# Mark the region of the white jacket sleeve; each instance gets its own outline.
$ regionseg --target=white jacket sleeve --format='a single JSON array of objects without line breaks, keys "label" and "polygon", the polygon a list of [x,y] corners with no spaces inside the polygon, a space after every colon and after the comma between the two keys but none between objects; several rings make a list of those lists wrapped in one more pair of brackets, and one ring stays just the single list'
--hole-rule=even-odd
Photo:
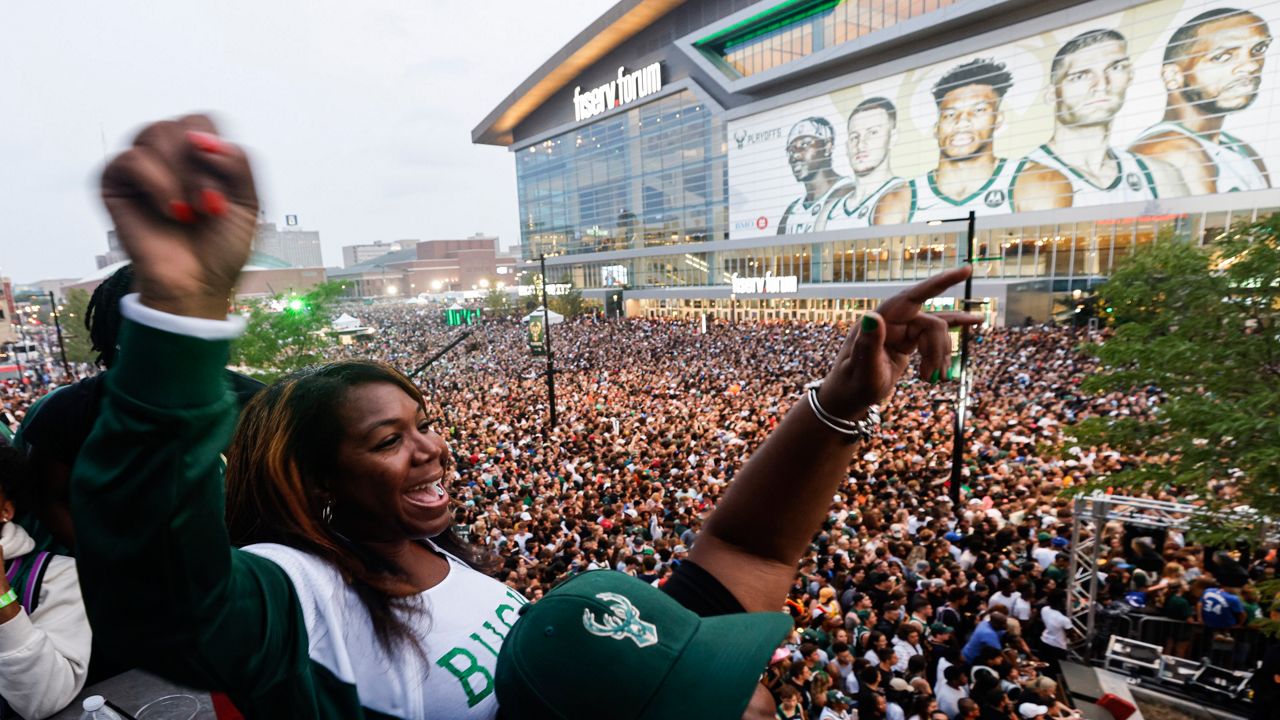
[{"label": "white jacket sleeve", "polygon": [[74,560],[67,557],[53,557],[47,569],[41,588],[41,599],[34,614],[30,616],[24,611],[0,626],[0,694],[21,716],[30,720],[40,720],[57,712],[71,703],[84,686],[89,664],[92,635],[81,594]]}]

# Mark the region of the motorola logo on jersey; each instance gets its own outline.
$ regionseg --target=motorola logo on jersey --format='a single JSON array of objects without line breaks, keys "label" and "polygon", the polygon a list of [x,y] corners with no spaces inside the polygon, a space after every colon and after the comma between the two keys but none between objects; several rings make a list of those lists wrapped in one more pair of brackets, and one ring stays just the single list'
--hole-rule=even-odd
[{"label": "motorola logo on jersey", "polygon": [[984,203],[991,208],[997,208],[1004,204],[1006,200],[1006,193],[1002,190],[996,189],[987,192],[984,197]]}]

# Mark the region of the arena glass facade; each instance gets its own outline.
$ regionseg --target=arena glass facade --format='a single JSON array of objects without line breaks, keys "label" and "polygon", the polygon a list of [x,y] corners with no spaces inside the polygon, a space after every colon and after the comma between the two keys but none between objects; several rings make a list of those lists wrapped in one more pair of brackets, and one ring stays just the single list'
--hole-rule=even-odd
[{"label": "arena glass facade", "polygon": [[[1113,113],[1106,130],[1141,140],[1143,126],[1158,121],[1164,101],[1162,56],[1180,23],[1202,14],[1229,11],[1228,4],[1200,0],[1060,2],[842,0],[838,2],[651,2],[626,0],[590,26],[513,93],[472,134],[476,142],[506,145],[516,157],[525,273],[546,253],[549,283],[572,283],[593,299],[622,292],[627,315],[848,320],[910,283],[964,259],[964,223],[930,224],[918,198],[929,190],[946,199],[933,180],[946,163],[928,90],[948,68],[973,58],[1005,56],[1015,90],[1001,96],[1003,121],[990,143],[1012,165],[1065,125],[1054,50],[1089,28],[1114,29],[1127,41],[1125,118]],[[1280,17],[1280,0],[1268,0],[1245,13],[1263,21],[1246,25],[1255,63],[1236,73],[1257,78],[1249,111],[1227,119],[1235,132],[1249,137],[1261,178],[1227,189],[1163,183],[1164,155],[1132,166],[1157,168],[1109,195],[1060,169],[1074,198],[1015,204],[1013,179],[1000,207],[978,203],[976,289],[994,323],[1063,317],[1125,256],[1164,233],[1192,242],[1209,242],[1235,221],[1255,219],[1280,209],[1280,193],[1272,188],[1265,161],[1280,167],[1280,135],[1265,127],[1274,72],[1265,74],[1270,28]],[[912,196],[909,213],[884,221],[797,225],[787,202],[810,189],[790,165],[787,137],[808,120],[828,118],[831,176],[861,179],[852,148],[844,155],[850,111],[871,96],[896,102],[897,129],[887,160],[908,171],[895,180]],[[643,98],[612,81],[656,62],[662,67],[662,87]],[[1130,152],[1106,149],[1116,163],[1115,189]],[[969,207],[943,203],[941,217],[962,217]],[[794,281],[779,285],[734,283],[770,277]],[[1114,85],[1114,65],[1099,72],[1104,87]],[[1167,175],[1193,179],[1202,174],[1193,166]],[[828,219],[835,207],[813,202]],[[1225,177],[1230,159],[1215,155]]]}]

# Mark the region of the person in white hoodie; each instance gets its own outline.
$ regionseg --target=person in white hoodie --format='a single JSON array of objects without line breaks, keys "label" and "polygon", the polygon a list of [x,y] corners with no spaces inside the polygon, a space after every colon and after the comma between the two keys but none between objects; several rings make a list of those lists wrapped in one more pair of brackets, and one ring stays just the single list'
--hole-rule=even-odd
[{"label": "person in white hoodie", "polygon": [[74,559],[35,551],[35,542],[22,527],[11,521],[15,514],[15,490],[20,489],[26,470],[25,459],[20,452],[7,445],[0,446],[0,556],[5,572],[0,578],[0,719],[16,715],[27,720],[43,720],[69,705],[83,688],[88,673],[92,635],[82,598]]}]

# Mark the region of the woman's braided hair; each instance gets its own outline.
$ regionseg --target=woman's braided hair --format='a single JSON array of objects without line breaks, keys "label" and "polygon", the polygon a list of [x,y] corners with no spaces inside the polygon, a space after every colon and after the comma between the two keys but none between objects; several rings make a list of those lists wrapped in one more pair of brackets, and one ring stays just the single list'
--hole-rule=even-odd
[{"label": "woman's braided hair", "polygon": [[85,314],[85,326],[89,334],[93,349],[99,353],[95,363],[109,368],[116,358],[118,336],[121,323],[120,299],[131,291],[134,275],[132,265],[126,264],[106,279],[94,290]]}]

